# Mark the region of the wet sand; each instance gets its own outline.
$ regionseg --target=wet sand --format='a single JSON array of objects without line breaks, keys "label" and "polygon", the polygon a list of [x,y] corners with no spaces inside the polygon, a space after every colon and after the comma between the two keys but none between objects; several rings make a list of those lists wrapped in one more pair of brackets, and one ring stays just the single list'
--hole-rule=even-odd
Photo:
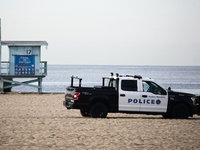
[{"label": "wet sand", "polygon": [[106,119],[83,118],[80,114],[79,110],[68,110],[63,106],[64,94],[25,94],[11,93],[9,94],[0,94],[0,150],[25,149],[23,150],[32,149],[101,149],[188,149],[200,149],[200,116],[195,115],[194,117],[185,120],[171,119],[163,119],[161,116],[129,114],[109,113]]}]

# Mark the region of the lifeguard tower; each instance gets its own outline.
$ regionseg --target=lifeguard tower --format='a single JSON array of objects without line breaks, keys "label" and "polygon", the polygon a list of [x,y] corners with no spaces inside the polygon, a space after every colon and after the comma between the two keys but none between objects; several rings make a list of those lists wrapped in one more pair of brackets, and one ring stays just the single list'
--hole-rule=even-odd
[{"label": "lifeguard tower", "polygon": [[[42,80],[47,74],[47,61],[41,61],[41,46],[46,46],[49,44],[45,41],[1,41],[1,18],[0,21],[0,92],[4,94],[4,91],[10,92],[12,87],[13,87],[22,85],[27,86],[38,88],[38,92],[41,93],[42,91]],[[8,46],[9,50],[9,60],[7,61],[1,61],[1,46]],[[15,78],[27,78],[28,81],[18,82],[20,81],[14,81]],[[34,82],[38,82],[38,85],[29,84]]]}]

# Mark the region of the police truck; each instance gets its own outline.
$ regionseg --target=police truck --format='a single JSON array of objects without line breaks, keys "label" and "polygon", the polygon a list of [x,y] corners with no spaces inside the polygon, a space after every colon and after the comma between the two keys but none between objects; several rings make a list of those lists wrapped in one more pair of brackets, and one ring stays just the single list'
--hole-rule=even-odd
[{"label": "police truck", "polygon": [[[71,76],[71,85],[66,88],[65,95],[65,101],[63,101],[63,105],[68,109],[79,109],[82,116],[84,117],[101,118],[105,118],[108,113],[121,113],[142,114],[146,114],[161,115],[165,118],[169,118],[186,119],[190,116],[191,118],[195,114],[200,115],[200,96],[192,94],[174,91],[169,88],[166,90],[154,80],[150,78],[144,78],[139,75],[124,75],[124,76],[117,74],[114,76],[112,72],[110,77],[102,77],[102,86],[86,87],[82,87],[81,84],[82,78]],[[74,86],[74,80],[78,80],[78,85]]]}]

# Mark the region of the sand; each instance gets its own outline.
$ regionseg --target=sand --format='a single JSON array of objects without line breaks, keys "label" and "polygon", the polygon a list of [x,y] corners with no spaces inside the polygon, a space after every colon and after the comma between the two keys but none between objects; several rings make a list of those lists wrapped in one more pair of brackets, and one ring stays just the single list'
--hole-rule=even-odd
[{"label": "sand", "polygon": [[63,149],[137,149],[200,149],[200,116],[195,115],[194,117],[185,120],[171,119],[163,119],[161,115],[156,116],[150,115],[125,114],[117,113],[109,113],[105,119],[83,118],[80,114],[79,110],[68,110],[63,106],[64,94],[25,94],[11,93],[9,94],[0,94],[0,149],[2,150],[6,149],[10,150],[15,149]]}]

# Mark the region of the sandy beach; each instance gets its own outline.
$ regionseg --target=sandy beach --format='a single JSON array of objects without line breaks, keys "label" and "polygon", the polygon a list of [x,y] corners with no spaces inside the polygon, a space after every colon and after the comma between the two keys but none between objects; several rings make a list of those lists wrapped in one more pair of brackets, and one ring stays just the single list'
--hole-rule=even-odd
[{"label": "sandy beach", "polygon": [[0,94],[0,101],[1,105],[0,110],[0,150],[31,149],[100,149],[188,149],[200,149],[200,116],[195,115],[194,117],[185,120],[169,119],[163,119],[161,115],[156,116],[150,115],[125,114],[117,113],[109,113],[106,119],[83,118],[80,114],[79,110],[68,110],[63,106],[64,94],[28,94],[11,93],[7,94]]}]

